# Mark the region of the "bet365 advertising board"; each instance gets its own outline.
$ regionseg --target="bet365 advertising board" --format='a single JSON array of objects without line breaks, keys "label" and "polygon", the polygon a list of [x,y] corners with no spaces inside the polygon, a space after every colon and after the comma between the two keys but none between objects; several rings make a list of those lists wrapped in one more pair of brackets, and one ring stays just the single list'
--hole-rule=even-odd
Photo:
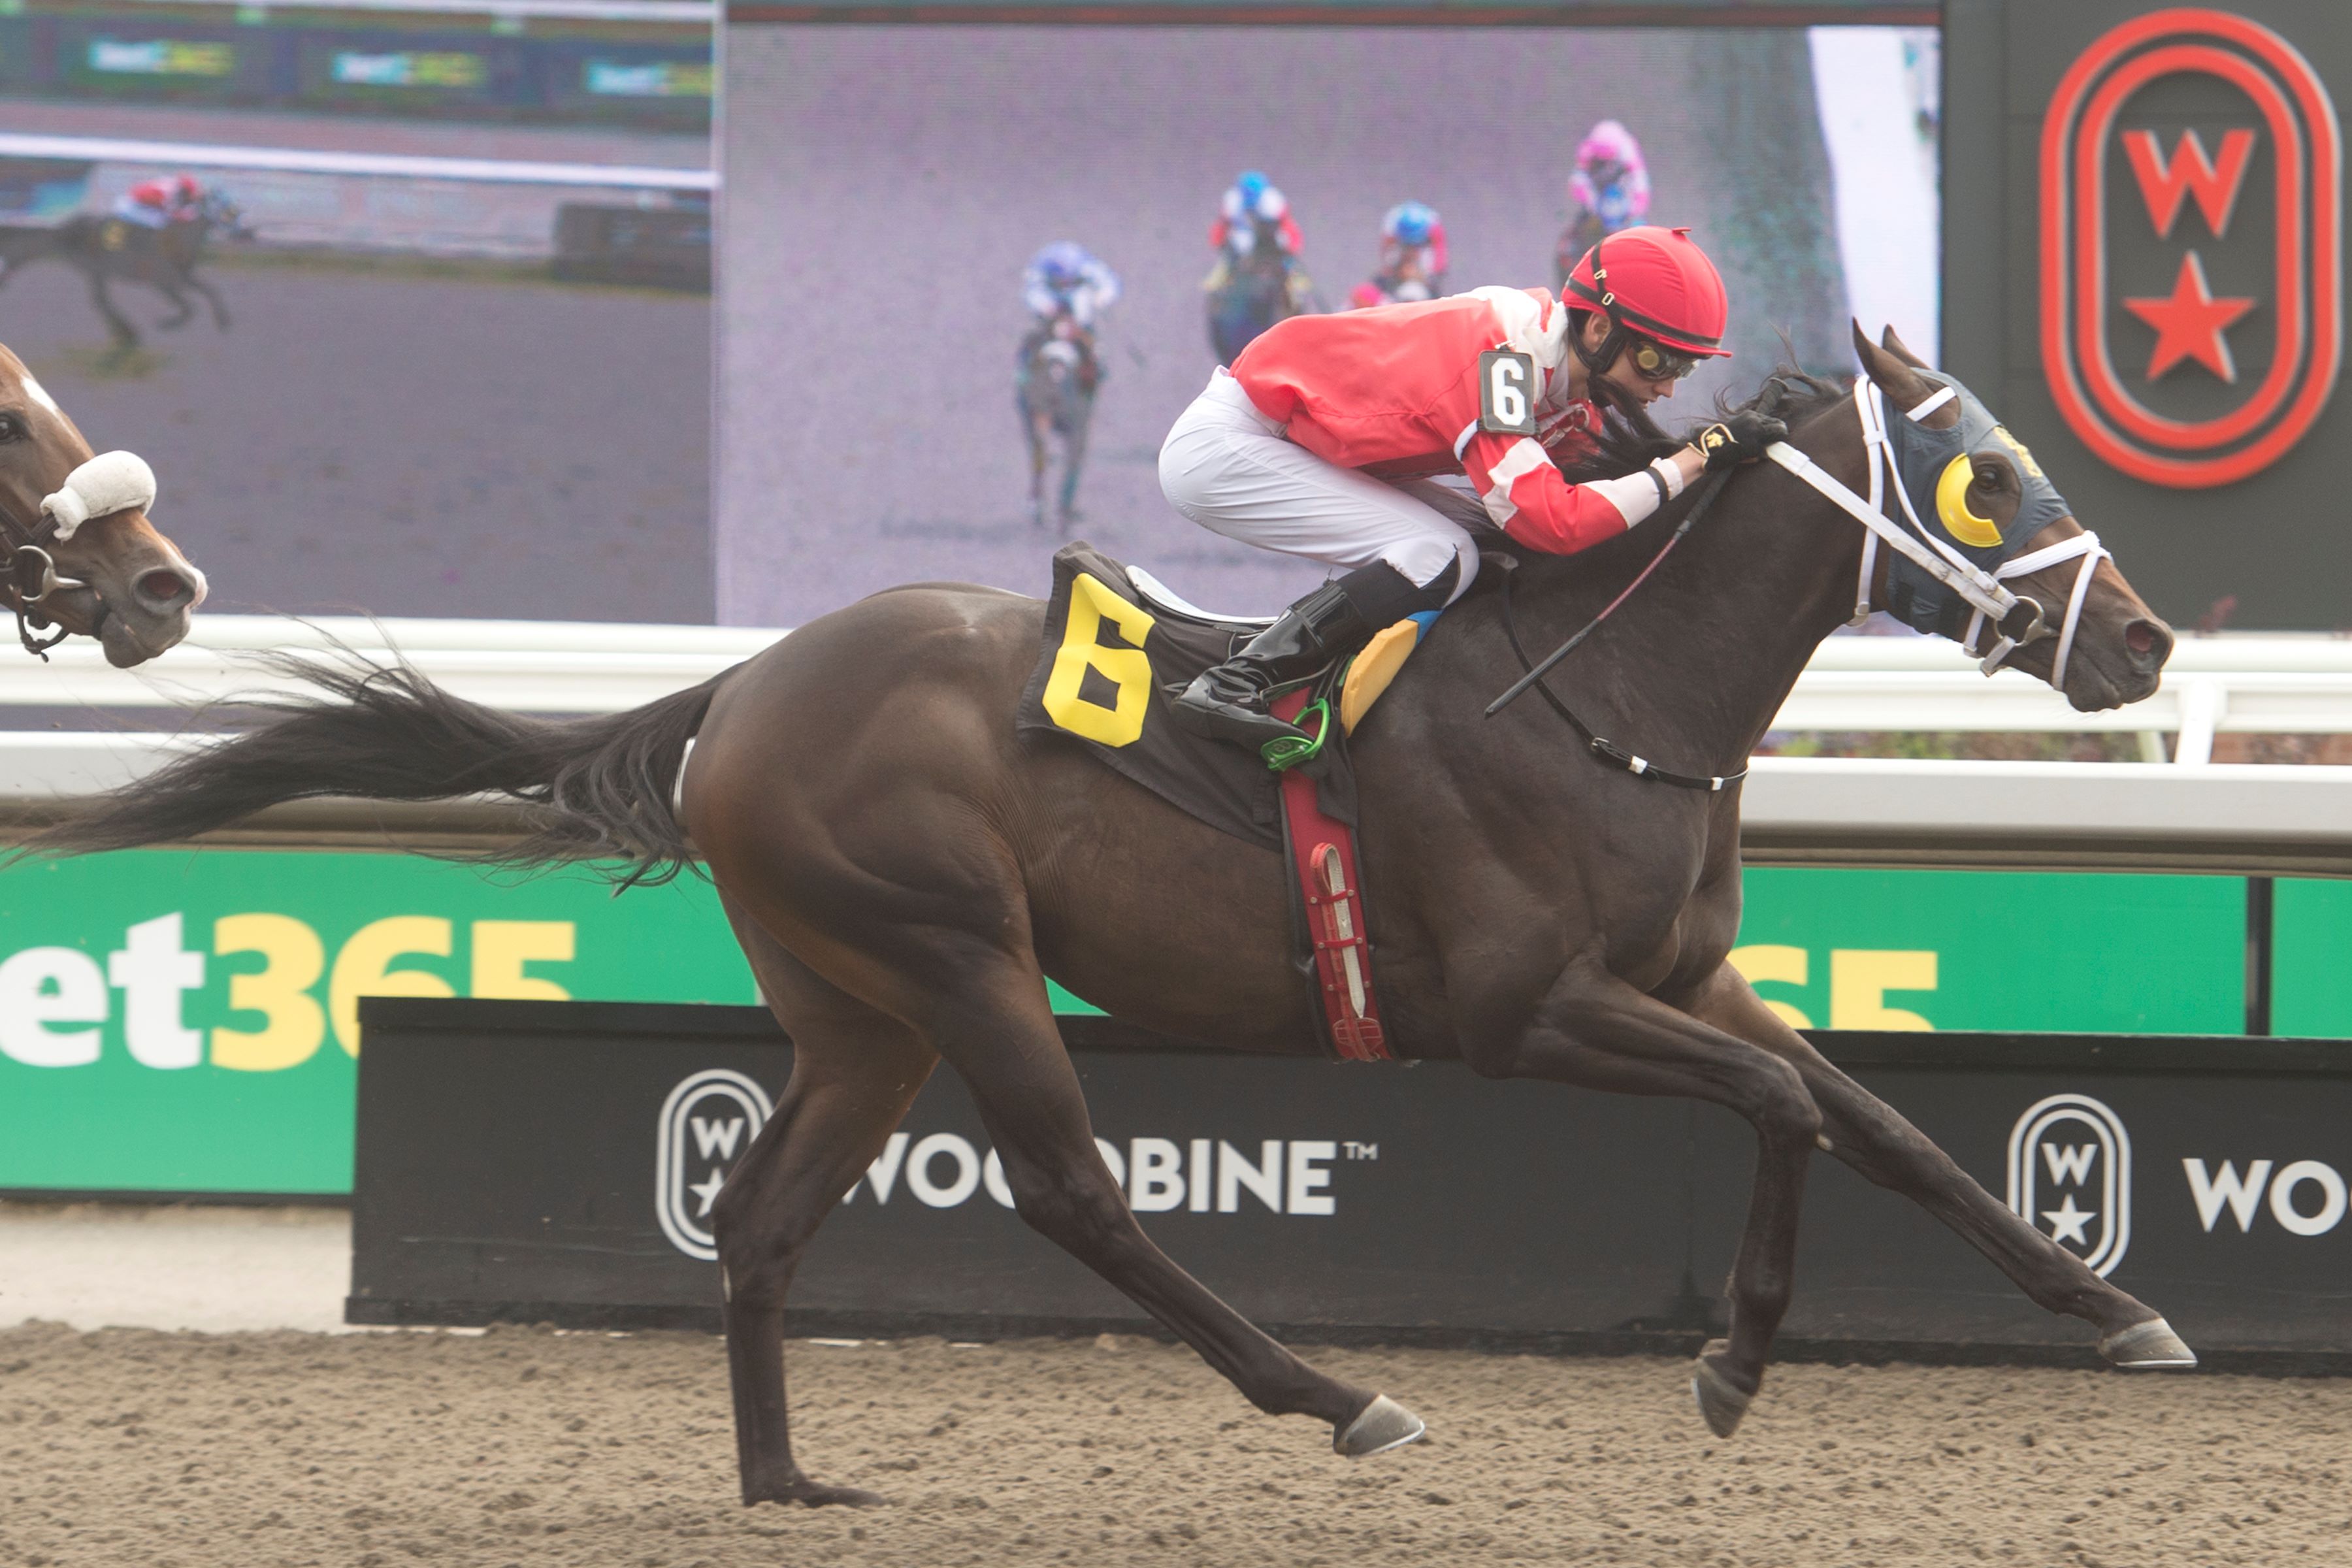
[{"label": "bet365 advertising board", "polygon": [[[748,1004],[756,993],[709,885],[693,879],[619,895],[582,872],[526,879],[411,858],[381,855],[145,851],[12,868],[0,875],[0,1189],[341,1194],[349,1190],[360,994]],[[1751,871],[1738,964],[1793,1024],[1833,1028],[2041,1030],[2198,1035],[2240,1031],[2244,1020],[2245,883],[2234,879],[1762,869]],[[2311,911],[2333,927],[2352,927],[2350,907]]]}]

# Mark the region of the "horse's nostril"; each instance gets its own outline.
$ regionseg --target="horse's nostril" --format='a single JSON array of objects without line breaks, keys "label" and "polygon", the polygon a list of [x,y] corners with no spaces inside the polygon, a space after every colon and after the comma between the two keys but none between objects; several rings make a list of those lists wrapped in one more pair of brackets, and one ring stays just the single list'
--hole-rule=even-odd
[{"label": "horse's nostril", "polygon": [[141,574],[134,582],[134,591],[144,605],[152,608],[171,609],[187,603],[194,598],[194,589],[180,574],[170,570],[159,568]]},{"label": "horse's nostril", "polygon": [[2124,637],[2126,647],[2133,655],[2145,661],[2149,660],[2160,664],[2170,651],[2171,638],[2158,624],[2147,619],[2135,619],[2125,627]]}]

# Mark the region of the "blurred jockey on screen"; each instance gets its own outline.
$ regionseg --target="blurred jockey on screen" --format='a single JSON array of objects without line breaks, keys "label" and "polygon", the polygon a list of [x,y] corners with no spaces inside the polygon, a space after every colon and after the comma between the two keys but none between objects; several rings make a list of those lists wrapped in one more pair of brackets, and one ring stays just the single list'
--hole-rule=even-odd
[{"label": "blurred jockey on screen", "polygon": [[1652,197],[1645,161],[1638,142],[1620,121],[1606,119],[1597,123],[1578,145],[1569,184],[1570,217],[1556,248],[1555,284],[1562,287],[1577,262],[1599,239],[1645,221]]},{"label": "blurred jockey on screen", "polygon": [[202,215],[204,191],[200,184],[189,174],[180,174],[140,182],[118,197],[111,209],[114,216],[146,227],[161,229],[174,222],[193,220]]},{"label": "blurred jockey on screen", "polygon": [[1119,280],[1105,262],[1074,242],[1062,241],[1043,247],[1027,264],[1023,279],[1024,300],[1037,323],[1048,327],[1058,319],[1066,318],[1083,331],[1091,331],[1099,315],[1119,298]]},{"label": "blurred jockey on screen", "polygon": [[[1586,453],[1601,417],[1595,396],[1639,406],[1666,395],[1702,357],[1721,355],[1728,305],[1717,270],[1684,231],[1639,226],[1613,237],[1580,261],[1562,300],[1540,289],[1483,288],[1449,298],[1333,315],[1298,316],[1274,325],[1219,373],[1172,428],[1159,459],[1163,492],[1181,513],[1214,532],[1343,568],[1226,662],[1203,672],[1172,705],[1178,721],[1199,733],[1254,747],[1297,732],[1266,712],[1268,695],[1312,675],[1409,614],[1443,608],[1470,585],[1479,561],[1472,530],[1498,530],[1527,549],[1568,554],[1617,536],[1649,517],[1703,470],[1756,458],[1780,431],[1778,421],[1746,413],[1707,428],[1697,443],[1623,477],[1572,485],[1555,464]],[[1466,476],[1468,492],[1432,482],[1441,473]],[[1481,363],[1496,350],[1526,357]]]},{"label": "blurred jockey on screen", "polygon": [[1290,257],[1297,257],[1304,242],[1282,191],[1271,184],[1264,173],[1250,171],[1242,174],[1222,197],[1220,214],[1211,229],[1211,243],[1223,258],[1237,258],[1250,255],[1256,246],[1260,227],[1265,227],[1279,248]]},{"label": "blurred jockey on screen", "polygon": [[1598,122],[1579,145],[1570,182],[1570,195],[1578,205],[1598,216],[1610,235],[1644,221],[1650,205],[1650,182],[1640,143],[1622,123],[1612,119]]},{"label": "blurred jockey on screen", "polygon": [[1358,308],[1436,298],[1444,293],[1448,255],[1444,223],[1435,210],[1418,201],[1407,201],[1391,207],[1381,217],[1380,263],[1373,279],[1351,290],[1350,302]]},{"label": "blurred jockey on screen", "polygon": [[1102,313],[1120,297],[1118,279],[1102,260],[1074,242],[1061,241],[1042,248],[1027,264],[1023,279],[1023,299],[1034,320],[1020,347],[1019,362],[1024,370],[1039,347],[1059,329],[1084,351],[1089,388],[1099,379],[1100,368],[1093,349],[1093,332]]},{"label": "blurred jockey on screen", "polygon": [[1447,247],[1444,223],[1435,210],[1418,201],[1407,201],[1390,208],[1381,220],[1381,271],[1383,277],[1416,280],[1425,285],[1432,297],[1441,293],[1447,267]]}]

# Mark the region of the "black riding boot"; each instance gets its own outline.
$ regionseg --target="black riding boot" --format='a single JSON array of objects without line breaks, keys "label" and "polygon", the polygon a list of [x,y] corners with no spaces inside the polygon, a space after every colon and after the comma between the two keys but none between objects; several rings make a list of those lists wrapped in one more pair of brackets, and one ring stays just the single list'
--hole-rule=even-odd
[{"label": "black riding boot", "polygon": [[1269,741],[1303,735],[1300,730],[1269,714],[1268,697],[1275,690],[1307,679],[1367,642],[1374,631],[1339,583],[1328,583],[1305,596],[1226,661],[1203,670],[1171,704],[1171,716],[1186,729],[1204,737],[1235,743],[1256,752]]}]

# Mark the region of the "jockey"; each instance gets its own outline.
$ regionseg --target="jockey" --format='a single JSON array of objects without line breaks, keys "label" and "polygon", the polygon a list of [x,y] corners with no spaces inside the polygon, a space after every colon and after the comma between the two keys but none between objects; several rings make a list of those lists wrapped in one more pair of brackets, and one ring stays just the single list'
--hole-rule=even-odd
[{"label": "jockey", "polygon": [[1120,297],[1119,280],[1106,263],[1075,242],[1060,241],[1045,247],[1027,263],[1023,279],[1023,299],[1034,320],[1020,346],[1017,362],[1024,377],[1037,350],[1066,322],[1069,335],[1084,353],[1082,373],[1089,391],[1100,381],[1101,368],[1094,349],[1094,331],[1103,313]]},{"label": "jockey", "polygon": [[1076,327],[1090,334],[1100,314],[1118,300],[1121,289],[1117,277],[1103,261],[1075,242],[1060,241],[1042,248],[1028,263],[1023,279],[1023,298],[1037,325],[1049,330],[1056,321],[1066,317]]},{"label": "jockey", "polygon": [[1222,196],[1220,214],[1211,229],[1211,244],[1223,260],[1248,257],[1255,249],[1260,226],[1266,226],[1277,246],[1286,256],[1297,258],[1304,242],[1285,196],[1260,171],[1244,172]]},{"label": "jockey", "polygon": [[1444,280],[1447,268],[1447,248],[1444,223],[1435,210],[1418,201],[1405,201],[1392,207],[1382,216],[1380,277],[1391,281],[1418,280],[1431,298],[1444,293]]},{"label": "jockey", "polygon": [[1557,244],[1554,274],[1556,285],[1563,288],[1579,259],[1598,240],[1645,221],[1651,199],[1649,177],[1641,147],[1627,128],[1613,119],[1599,121],[1578,145],[1569,184],[1570,219]]},{"label": "jockey", "polygon": [[113,216],[150,228],[162,229],[175,222],[190,221],[201,216],[205,190],[195,179],[185,173],[139,182],[117,198],[112,209]]},{"label": "jockey", "polygon": [[1622,123],[1612,119],[1599,121],[1578,146],[1569,191],[1573,203],[1600,218],[1605,235],[1644,222],[1652,194],[1645,162],[1638,142]]},{"label": "jockey", "polygon": [[[1169,434],[1159,461],[1163,491],[1181,513],[1216,532],[1343,569],[1223,663],[1202,672],[1171,706],[1176,721],[1196,732],[1253,747],[1299,732],[1267,713],[1267,698],[1358,648],[1375,633],[1415,613],[1442,609],[1468,588],[1479,563],[1473,530],[1499,531],[1528,550],[1570,554],[1619,535],[1648,518],[1703,471],[1756,458],[1785,429],[1769,416],[1742,412],[1707,427],[1696,443],[1622,478],[1570,484],[1556,463],[1582,454],[1601,417],[1597,399],[1643,406],[1664,395],[1706,356],[1722,356],[1727,298],[1717,269],[1684,230],[1638,226],[1607,239],[1581,259],[1561,300],[1540,289],[1483,288],[1446,299],[1276,322],[1213,379]],[[1465,475],[1469,492],[1431,482],[1439,474]]]}]

